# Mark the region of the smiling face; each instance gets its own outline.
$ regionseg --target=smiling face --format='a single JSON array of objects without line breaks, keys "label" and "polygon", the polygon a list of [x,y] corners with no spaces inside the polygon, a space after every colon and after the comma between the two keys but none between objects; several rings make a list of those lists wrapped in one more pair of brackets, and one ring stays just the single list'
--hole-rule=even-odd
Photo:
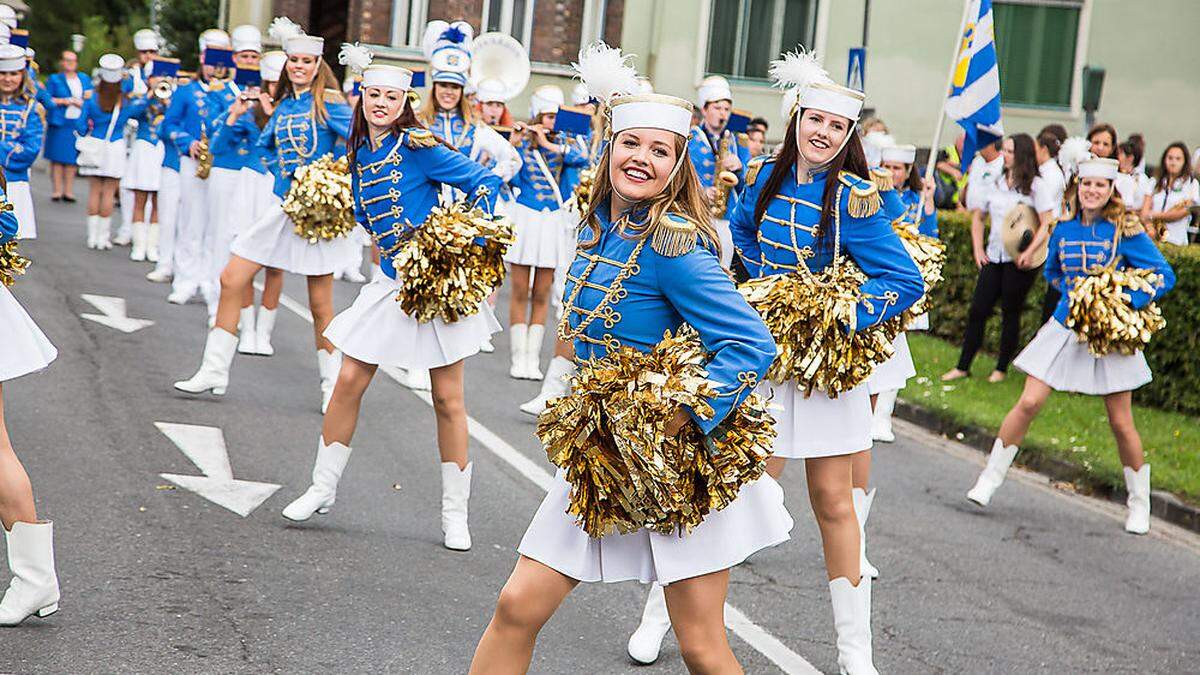
[{"label": "smiling face", "polygon": [[1015,156],[1015,146],[1012,138],[1008,137],[1003,140],[1002,151],[1004,167],[1008,169],[1012,168]]},{"label": "smiling face", "polygon": [[891,173],[893,183],[898,189],[905,184],[910,170],[908,165],[902,162],[888,161],[881,162],[881,167],[887,170]]},{"label": "smiling face", "polygon": [[1106,130],[1099,130],[1090,138],[1091,144],[1090,152],[1096,157],[1107,158],[1111,157],[1115,140]]},{"label": "smiling face", "polygon": [[16,92],[20,87],[22,83],[23,71],[5,71],[0,73],[0,95],[6,96],[10,96]]},{"label": "smiling face", "polygon": [[811,166],[819,166],[825,164],[834,158],[841,148],[851,130],[851,122],[848,118],[823,111],[805,108],[802,112],[797,129],[797,145],[801,156]]},{"label": "smiling face", "polygon": [[362,90],[361,105],[364,117],[373,131],[379,131],[391,127],[403,111],[407,97],[406,92],[398,89],[377,87],[368,87]]},{"label": "smiling face", "polygon": [[462,86],[457,84],[444,82],[435,82],[433,86],[433,94],[434,100],[439,110],[446,111],[451,110],[458,106],[461,99],[463,90]]},{"label": "smiling face", "polygon": [[679,137],[672,132],[655,129],[629,129],[618,134],[611,146],[608,170],[612,186],[617,195],[633,203],[653,198],[663,191],[675,167],[678,157],[677,142]]},{"label": "smiling face", "polygon": [[732,108],[729,100],[720,100],[707,103],[703,108],[702,113],[705,124],[711,131],[719,131],[724,129],[730,117]]},{"label": "smiling face", "polygon": [[1088,177],[1080,180],[1078,187],[1078,198],[1080,206],[1083,210],[1094,212],[1104,207],[1108,202],[1113,190],[1113,182],[1104,178]]},{"label": "smiling face", "polygon": [[78,58],[75,52],[71,51],[64,51],[61,56],[59,64],[60,72],[67,74],[75,73],[77,69]]},{"label": "smiling face", "polygon": [[319,57],[305,54],[293,54],[288,56],[286,66],[287,74],[294,87],[305,88],[311,85],[318,69]]}]

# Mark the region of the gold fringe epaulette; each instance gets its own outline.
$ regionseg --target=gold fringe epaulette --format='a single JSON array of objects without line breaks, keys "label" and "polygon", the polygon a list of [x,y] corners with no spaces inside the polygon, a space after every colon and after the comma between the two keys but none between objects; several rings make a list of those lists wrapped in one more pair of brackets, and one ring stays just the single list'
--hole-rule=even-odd
[{"label": "gold fringe epaulette", "polygon": [[213,92],[217,92],[222,91],[225,87],[227,83],[223,80],[216,80],[211,82],[209,86],[209,90]]},{"label": "gold fringe epaulette", "polygon": [[323,100],[327,103],[335,102],[338,103],[346,103],[346,100],[341,91],[333,88],[325,88],[323,92]]},{"label": "gold fringe epaulette", "polygon": [[409,148],[428,148],[439,144],[435,135],[430,131],[426,129],[412,129],[407,132],[406,141]]},{"label": "gold fringe epaulette", "polygon": [[699,229],[695,223],[681,216],[673,214],[666,214],[656,223],[651,234],[650,246],[653,250],[664,257],[676,257],[689,253],[695,248]]},{"label": "gold fringe epaulette", "polygon": [[870,170],[872,181],[880,192],[893,190],[895,187],[891,171],[883,168],[875,168]]},{"label": "gold fringe epaulette", "polygon": [[1146,232],[1145,228],[1141,221],[1139,216],[1131,211],[1125,213],[1120,223],[1121,235],[1127,237],[1131,237]]},{"label": "gold fringe epaulette", "polygon": [[882,199],[875,184],[847,171],[842,171],[839,175],[839,180],[846,186],[850,188],[850,193],[847,206],[849,215],[854,218],[867,218],[878,212],[882,205]]},{"label": "gold fringe epaulette", "polygon": [[774,157],[768,156],[760,156],[750,160],[747,170],[746,177],[746,186],[749,187],[754,185],[761,170],[768,164],[774,161]]}]

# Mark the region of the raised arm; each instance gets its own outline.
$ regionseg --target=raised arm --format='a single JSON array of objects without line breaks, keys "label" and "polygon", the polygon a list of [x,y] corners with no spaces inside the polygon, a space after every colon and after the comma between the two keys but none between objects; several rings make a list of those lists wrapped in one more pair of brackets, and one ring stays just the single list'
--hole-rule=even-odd
[{"label": "raised arm", "polygon": [[[429,147],[419,147],[414,154],[421,169],[431,181],[452,186],[463,192],[467,197],[468,204],[477,205],[491,214],[496,198],[502,185],[501,179],[493,173],[460,153],[454,151],[439,143]],[[405,139],[411,146],[412,141]],[[420,131],[422,135],[429,132]]]}]

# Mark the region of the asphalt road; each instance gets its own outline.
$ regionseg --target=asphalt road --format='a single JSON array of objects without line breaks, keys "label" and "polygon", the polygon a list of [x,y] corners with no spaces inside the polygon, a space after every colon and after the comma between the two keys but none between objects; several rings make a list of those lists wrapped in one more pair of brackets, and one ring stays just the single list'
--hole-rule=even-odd
[{"label": "asphalt road", "polygon": [[[467,365],[469,413],[484,428],[473,440],[472,552],[458,553],[442,549],[438,513],[440,482],[432,411],[426,402],[381,373],[366,396],[354,449],[332,513],[296,527],[278,512],[307,486],[321,420],[311,326],[294,312],[281,311],[271,358],[237,357],[225,397],[186,397],[170,387],[197,367],[205,334],[205,308],[166,304],[167,287],[144,281],[148,265],[128,262],[127,250],[86,251],[82,205],[50,204],[44,174],[33,174],[41,238],[21,246],[35,266],[12,290],[61,351],[49,371],[4,384],[10,434],[32,477],[41,515],[54,520],[63,597],[59,614],[0,632],[0,672],[69,673],[112,672],[464,672],[543,490],[501,454],[509,446],[538,472],[551,470],[518,404],[535,394],[538,385],[507,378],[506,335],[498,335],[496,354],[473,357]],[[1157,520],[1149,537],[1125,535],[1120,507],[1055,489],[1039,476],[1017,474],[984,512],[963,499],[982,463],[982,455],[898,422],[899,441],[876,452],[877,500],[869,525],[870,558],[884,573],[874,592],[875,662],[884,673],[1196,673],[1200,657],[1200,538]],[[730,603],[790,652],[824,672],[836,672],[833,628],[821,554],[799,464],[782,478],[796,524],[791,542],[761,553],[734,571]],[[623,651],[626,637],[639,618],[644,589],[633,583],[582,586],[542,633],[531,670],[538,673],[676,673],[684,670],[672,638],[656,666],[635,668]],[[211,425],[223,430],[235,478],[283,486],[245,519],[159,477],[159,473],[201,474],[155,423]],[[85,293],[125,298],[129,315],[156,322],[129,335],[79,317],[96,309],[80,298]],[[747,672],[779,672],[757,638],[732,639]],[[285,294],[305,304],[303,279],[288,277]],[[338,282],[336,306],[348,307],[358,287]]]}]

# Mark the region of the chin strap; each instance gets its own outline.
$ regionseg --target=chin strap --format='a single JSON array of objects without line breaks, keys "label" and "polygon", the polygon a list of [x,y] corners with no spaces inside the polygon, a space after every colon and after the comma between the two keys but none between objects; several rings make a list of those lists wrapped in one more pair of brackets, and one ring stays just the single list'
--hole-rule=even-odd
[{"label": "chin strap", "polygon": [[[829,160],[819,165],[808,169],[810,175],[821,172],[830,166],[835,158],[842,152],[857,129],[858,120],[853,120],[847,131],[846,135],[836,151]],[[795,123],[794,140],[797,146],[797,151],[800,157],[803,158],[800,142],[800,123],[799,116],[800,110],[794,115]]]}]

